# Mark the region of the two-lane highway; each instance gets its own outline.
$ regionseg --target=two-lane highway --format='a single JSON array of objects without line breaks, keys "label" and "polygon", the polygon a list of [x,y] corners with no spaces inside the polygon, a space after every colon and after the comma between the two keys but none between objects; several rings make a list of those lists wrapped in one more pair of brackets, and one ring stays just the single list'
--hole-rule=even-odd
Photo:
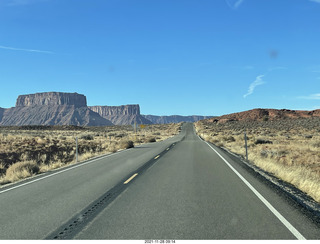
[{"label": "two-lane highway", "polygon": [[[184,124],[181,134],[164,142],[150,144],[93,161],[78,167],[43,179],[8,191],[0,190],[0,220],[1,224],[0,239],[38,239],[58,237],[70,239],[228,239],[319,239],[320,235],[319,228],[286,199],[248,172],[233,157],[203,141],[196,135],[192,124]],[[86,219],[86,216],[100,206],[100,210]],[[76,229],[71,226],[80,222],[82,223]],[[64,230],[71,232],[65,235]],[[108,200],[108,196],[113,196]]]},{"label": "two-lane highway", "polygon": [[130,187],[111,204],[93,221],[76,236],[77,239],[288,239],[319,238],[319,232],[316,226],[311,223],[301,215],[292,217],[292,213],[297,212],[277,195],[246,172],[241,167],[237,167],[240,172],[267,197],[270,197],[272,203],[281,209],[286,208],[285,215],[298,221],[307,221],[307,223],[300,223],[308,233],[302,233],[285,225],[230,168],[212,148],[200,139],[195,133],[192,125],[188,124],[185,128],[187,136],[169,152],[162,157],[143,175],[134,181]]}]

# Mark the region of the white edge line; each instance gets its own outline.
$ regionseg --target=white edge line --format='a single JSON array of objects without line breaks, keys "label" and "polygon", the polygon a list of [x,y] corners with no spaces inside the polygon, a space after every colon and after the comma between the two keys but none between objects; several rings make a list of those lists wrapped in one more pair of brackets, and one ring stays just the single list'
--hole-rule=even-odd
[{"label": "white edge line", "polygon": [[90,160],[87,162],[76,165],[71,167],[64,170],[59,171],[55,173],[42,177],[28,182],[18,185],[2,191],[0,191],[0,194],[16,189],[33,183],[39,181],[56,175],[73,169],[89,164],[94,162],[103,158],[105,158],[118,154],[118,152],[116,153],[110,154],[103,156],[100,157],[95,159]]},{"label": "white edge line", "polygon": [[243,181],[254,194],[258,197],[273,214],[278,218],[293,235],[299,240],[306,240],[306,238],[296,229],[273,207],[254,187],[237,171],[231,166],[229,162],[218,153],[218,151],[213,148],[208,142],[204,141],[220,158],[224,161],[239,178]]}]

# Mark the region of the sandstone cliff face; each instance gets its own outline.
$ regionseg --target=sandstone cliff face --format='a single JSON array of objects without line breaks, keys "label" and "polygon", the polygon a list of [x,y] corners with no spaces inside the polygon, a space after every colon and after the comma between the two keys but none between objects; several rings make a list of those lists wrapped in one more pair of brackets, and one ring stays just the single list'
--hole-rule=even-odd
[{"label": "sandstone cliff face", "polygon": [[128,125],[136,123],[139,124],[152,124],[152,122],[140,115],[140,106],[137,104],[134,105],[110,106],[92,106],[88,107],[93,111],[96,112],[101,116],[106,119],[110,120],[113,124],[118,125]]},{"label": "sandstone cliff face", "polygon": [[47,93],[42,93],[19,96],[16,103],[17,106],[9,109],[4,110],[2,118],[0,121],[0,125],[10,126],[14,125],[18,126],[23,125],[66,125],[89,126],[100,126],[113,125],[110,121],[102,117],[98,114],[90,110],[86,105],[86,96],[75,93],[66,93],[51,92]]},{"label": "sandstone cliff face", "polygon": [[133,104],[135,105],[130,105],[112,106],[90,106],[89,108],[94,111],[98,113],[102,116],[111,116],[118,115],[116,116],[123,115],[140,115],[140,106],[137,104]]},{"label": "sandstone cliff face", "polygon": [[184,122],[194,122],[205,119],[212,118],[212,116],[200,116],[196,115],[188,116],[182,116],[178,115],[164,116],[146,115],[141,115],[144,117],[152,122],[152,123],[157,124],[177,123]]},{"label": "sandstone cliff face", "polygon": [[87,106],[87,103],[85,95],[74,93],[50,92],[46,92],[48,93],[40,93],[25,95],[20,95],[17,100],[16,105],[16,107],[32,106],[39,105],[72,105],[76,107],[83,107]]}]

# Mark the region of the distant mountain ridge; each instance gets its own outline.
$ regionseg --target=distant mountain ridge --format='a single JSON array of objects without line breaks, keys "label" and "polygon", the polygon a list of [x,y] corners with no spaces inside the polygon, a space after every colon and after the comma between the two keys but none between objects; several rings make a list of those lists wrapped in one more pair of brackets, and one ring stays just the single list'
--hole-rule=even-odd
[{"label": "distant mountain ridge", "polygon": [[52,92],[37,93],[17,96],[16,106],[8,109],[0,108],[0,126],[12,126],[35,125],[66,125],[89,126],[129,125],[138,124],[161,124],[170,123],[193,122],[207,118],[211,116],[200,116],[196,115],[190,116],[182,116],[178,115],[166,116],[144,115],[140,115],[140,108],[139,104],[135,104],[115,106],[87,106],[87,100],[85,95],[75,93]]},{"label": "distant mountain ridge", "polygon": [[152,124],[152,122],[140,115],[140,106],[137,104],[132,104],[132,105],[110,106],[89,106],[89,108],[93,111],[97,113],[102,117],[111,121],[113,124],[118,125],[127,125],[136,123],[137,124]]},{"label": "distant mountain ridge", "polygon": [[184,122],[194,122],[205,119],[211,118],[214,116],[201,116],[197,115],[185,116],[177,115],[165,116],[147,115],[141,115],[144,117],[152,122],[152,123],[157,124],[177,123]]}]

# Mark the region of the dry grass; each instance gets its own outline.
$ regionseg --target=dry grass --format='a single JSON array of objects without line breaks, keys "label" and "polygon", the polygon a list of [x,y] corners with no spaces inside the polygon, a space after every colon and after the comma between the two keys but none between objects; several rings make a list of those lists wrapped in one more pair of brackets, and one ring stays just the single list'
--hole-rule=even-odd
[{"label": "dry grass", "polygon": [[220,147],[224,147],[235,153],[245,157],[244,136],[244,131],[247,130],[248,142],[248,149],[249,161],[261,168],[273,174],[277,177],[296,186],[298,188],[306,193],[320,203],[320,136],[319,131],[320,119],[308,119],[277,121],[251,122],[231,122],[223,124],[209,123],[202,121],[196,123],[196,129],[199,135],[206,140]]},{"label": "dry grass", "polygon": [[136,145],[164,140],[178,133],[181,124],[167,124],[163,125],[149,125],[144,128],[134,132],[132,126],[85,127],[67,126],[33,126],[11,127],[0,127],[0,185],[12,182],[51,170],[75,163],[76,142],[75,138],[78,137],[78,159],[80,162],[99,155],[107,154],[116,152],[121,149],[133,148]]},{"label": "dry grass", "polygon": [[36,162],[34,161],[27,161],[23,162],[20,162],[10,165],[8,169],[6,170],[6,174],[4,178],[3,177],[3,182],[8,183],[8,182],[12,182],[29,177],[38,173],[39,173],[40,169]]}]

